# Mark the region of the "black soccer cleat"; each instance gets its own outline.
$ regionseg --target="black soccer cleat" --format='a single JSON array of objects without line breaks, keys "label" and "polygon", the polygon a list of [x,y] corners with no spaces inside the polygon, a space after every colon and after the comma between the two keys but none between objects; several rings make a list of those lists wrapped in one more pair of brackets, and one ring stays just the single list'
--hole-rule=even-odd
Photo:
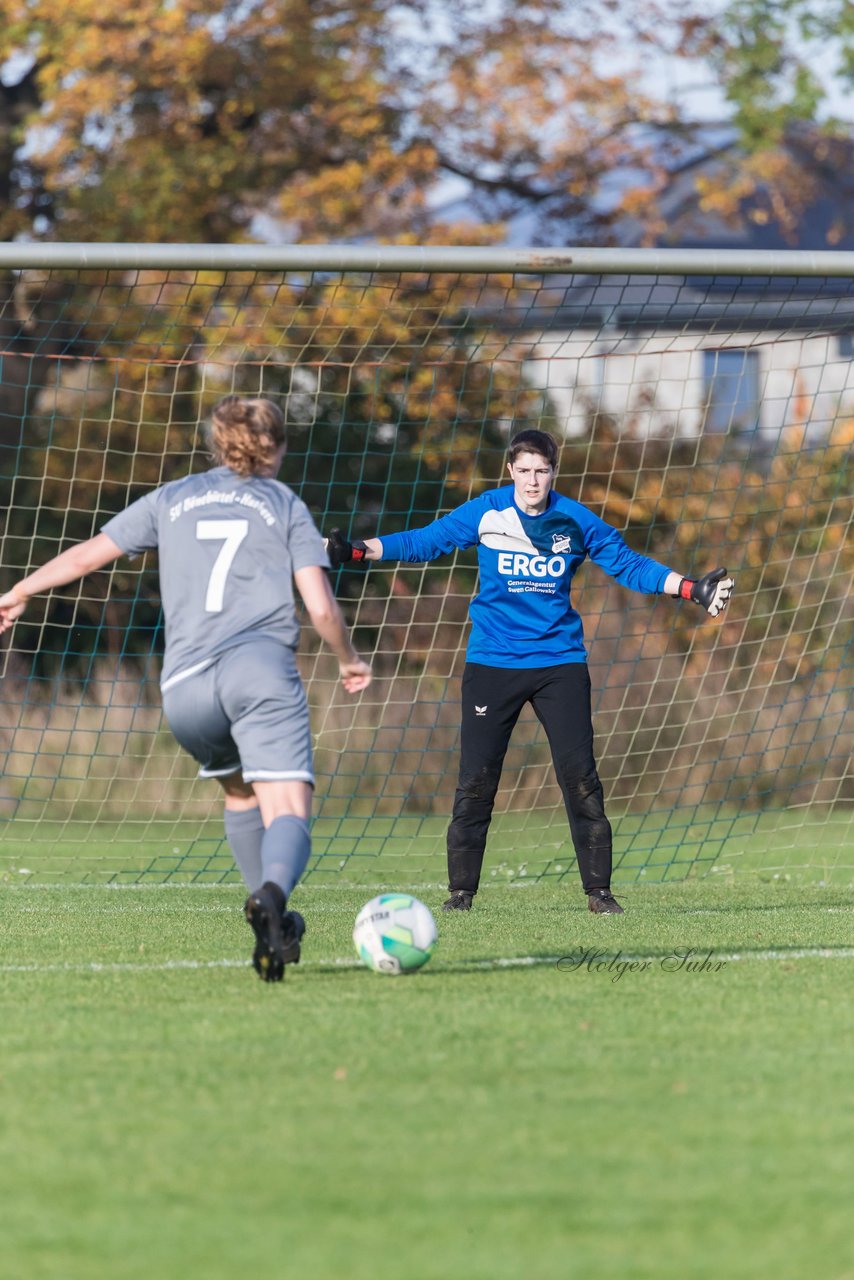
[{"label": "black soccer cleat", "polygon": [[255,935],[256,943],[252,957],[252,964],[261,979],[267,982],[277,982],[283,980],[285,965],[299,963],[301,951],[300,944],[305,932],[305,921],[298,912],[285,910],[279,906],[276,895],[265,885],[247,898],[244,907],[244,914]]},{"label": "black soccer cleat", "polygon": [[463,890],[453,890],[447,900],[442,904],[442,911],[469,911],[472,907],[473,893]]},{"label": "black soccer cleat", "polygon": [[598,914],[623,914],[624,910],[613,896],[609,889],[600,888],[594,890],[588,894],[588,908],[590,912]]}]

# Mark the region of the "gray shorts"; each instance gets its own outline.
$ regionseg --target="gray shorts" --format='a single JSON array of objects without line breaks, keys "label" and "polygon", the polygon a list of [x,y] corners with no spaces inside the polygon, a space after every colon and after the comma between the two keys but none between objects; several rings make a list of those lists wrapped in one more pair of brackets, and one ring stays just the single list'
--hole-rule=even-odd
[{"label": "gray shorts", "polygon": [[311,741],[307,701],[292,650],[268,638],[260,636],[222,654],[213,664],[169,687],[163,694],[163,710],[176,741],[200,763],[199,777],[224,777],[241,769],[245,781],[296,780],[314,784]]}]

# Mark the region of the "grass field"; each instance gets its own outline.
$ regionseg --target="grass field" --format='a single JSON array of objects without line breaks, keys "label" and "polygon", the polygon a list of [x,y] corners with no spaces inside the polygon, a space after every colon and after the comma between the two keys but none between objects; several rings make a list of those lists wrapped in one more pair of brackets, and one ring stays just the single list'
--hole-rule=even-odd
[{"label": "grass field", "polygon": [[[440,945],[426,970],[405,979],[374,975],[356,965],[349,933],[365,890],[308,885],[293,898],[310,922],[303,962],[278,986],[264,986],[248,966],[249,939],[238,886],[82,888],[8,886],[0,890],[2,1026],[0,1175],[3,1275],[31,1280],[231,1280],[259,1274],[357,1280],[505,1280],[583,1277],[587,1280],[851,1279],[854,1275],[850,1195],[854,1142],[850,1088],[854,1014],[854,892],[739,877],[627,888],[624,917],[590,917],[575,883],[546,882],[521,889],[490,886],[469,916],[438,914]],[[417,893],[435,909],[442,892],[421,884]]]},{"label": "grass field", "polygon": [[[671,881],[710,874],[724,877],[747,871],[764,880],[783,878],[808,884],[854,887],[854,808],[821,806],[762,812],[715,806],[696,807],[613,816],[615,883],[621,886]],[[152,820],[150,811],[143,817],[126,816],[121,823],[77,819],[0,822],[0,883],[235,883],[240,879],[223,836],[221,812],[205,822]],[[394,888],[413,880],[439,883],[444,880],[447,815],[402,814],[391,817],[317,817],[312,825],[313,855],[307,878],[309,886],[382,883]],[[514,811],[494,816],[484,876],[494,883],[517,883],[564,878],[574,886],[578,876],[563,809]]]}]

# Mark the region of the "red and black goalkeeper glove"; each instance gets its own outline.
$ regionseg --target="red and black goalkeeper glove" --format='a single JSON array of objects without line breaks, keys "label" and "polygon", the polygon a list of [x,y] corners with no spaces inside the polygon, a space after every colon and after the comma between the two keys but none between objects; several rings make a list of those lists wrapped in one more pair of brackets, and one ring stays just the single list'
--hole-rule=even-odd
[{"label": "red and black goalkeeper glove", "polygon": [[346,563],[362,563],[366,560],[367,550],[366,542],[360,540],[348,541],[339,528],[333,528],[325,540],[327,553],[332,567],[339,568]]},{"label": "red and black goalkeeper glove", "polygon": [[696,581],[685,578],[681,580],[678,594],[680,598],[689,600],[703,607],[714,618],[725,609],[731,596],[735,581],[727,575],[727,568],[717,568]]}]

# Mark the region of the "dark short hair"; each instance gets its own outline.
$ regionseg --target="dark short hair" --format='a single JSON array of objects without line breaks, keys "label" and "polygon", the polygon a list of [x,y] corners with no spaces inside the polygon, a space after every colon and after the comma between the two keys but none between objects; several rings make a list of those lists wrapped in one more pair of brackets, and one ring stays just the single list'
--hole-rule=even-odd
[{"label": "dark short hair", "polygon": [[536,453],[546,458],[552,468],[556,468],[558,459],[558,447],[556,441],[549,433],[535,429],[526,429],[514,435],[510,442],[508,458],[511,465],[515,464],[517,457],[524,452]]}]

